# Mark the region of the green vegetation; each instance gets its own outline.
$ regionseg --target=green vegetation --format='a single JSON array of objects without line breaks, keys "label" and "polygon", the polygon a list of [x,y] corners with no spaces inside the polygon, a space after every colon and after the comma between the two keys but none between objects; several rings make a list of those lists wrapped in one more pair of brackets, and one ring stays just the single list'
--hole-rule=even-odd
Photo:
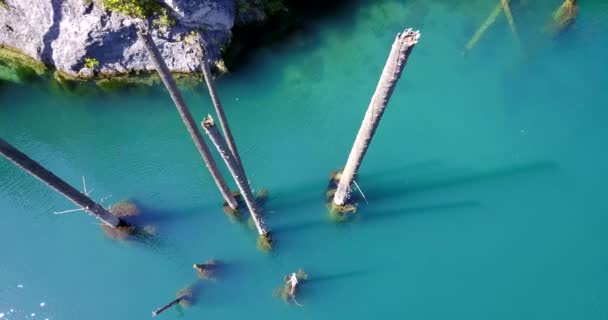
[{"label": "green vegetation", "polygon": [[327,205],[330,215],[331,220],[335,222],[344,222],[348,221],[352,218],[352,214],[356,213],[358,204],[358,199],[355,195],[351,195],[347,203],[343,205],[336,205],[333,201],[342,172],[332,171],[330,174],[330,180],[326,192],[326,201]]},{"label": "green vegetation", "polygon": [[[290,281],[291,275],[285,275],[284,278],[285,283],[282,287],[276,288],[273,292],[273,296],[281,298],[284,302],[289,303],[293,302],[299,305],[297,302],[296,297],[297,292]],[[300,268],[295,274],[298,282],[303,282],[308,279],[308,274]]]},{"label": "green vegetation", "polygon": [[[133,203],[128,201],[123,201],[115,204],[109,208],[109,212],[113,215],[120,218],[124,219],[125,218],[138,216],[140,212],[139,208]],[[126,240],[137,232],[137,229],[133,226],[121,226],[117,228],[113,228],[104,224],[100,225],[106,235],[113,239],[118,240]]]},{"label": "green vegetation", "polygon": [[269,15],[273,15],[278,13],[285,10],[286,12],[287,8],[283,2],[283,0],[237,0],[237,15],[245,14],[254,8],[259,8]]},{"label": "green vegetation", "polygon": [[150,16],[155,13],[159,13],[161,11],[161,7],[159,3],[153,0],[100,0],[105,9],[116,12],[119,12],[129,16],[140,18],[145,18]]},{"label": "green vegetation", "polygon": [[[232,193],[238,203],[238,209],[233,209],[228,206],[227,202],[224,201],[223,205],[223,209],[229,218],[232,223],[237,222],[247,226],[249,229],[254,230],[255,228],[255,223],[251,217],[246,218],[239,209],[240,208],[246,208],[246,204],[244,200],[239,191],[234,191]],[[272,238],[270,233],[267,233],[263,235],[258,235],[257,240],[257,248],[264,252],[268,252],[272,250]],[[260,189],[256,196],[256,201],[259,206],[264,206],[268,198],[269,194],[267,189]]]},{"label": "green vegetation", "polygon": [[214,259],[210,259],[205,262],[206,263],[200,264],[194,264],[193,267],[196,271],[199,278],[207,280],[215,280],[218,269],[222,266],[220,261]]},{"label": "green vegetation", "polygon": [[140,211],[138,207],[133,203],[128,201],[123,201],[113,205],[109,210],[114,216],[121,217],[121,218],[139,215]]},{"label": "green vegetation", "polygon": [[144,86],[151,86],[155,83],[151,76],[148,80],[135,76],[118,76],[116,77],[106,78],[96,81],[96,85],[103,90],[107,92],[122,90],[129,88],[135,87],[139,85]]},{"label": "green vegetation", "polygon": [[574,22],[578,13],[578,5],[576,0],[565,0],[562,4],[553,14],[553,19],[552,23],[548,28],[551,33],[556,34],[564,30]]},{"label": "green vegetation", "polygon": [[252,9],[252,6],[248,0],[238,0],[236,1],[237,11],[237,15],[240,15],[244,14]]},{"label": "green vegetation", "polygon": [[0,7],[3,7],[8,9],[8,6],[5,2],[5,0],[0,0]]},{"label": "green vegetation", "polygon": [[13,82],[21,82],[36,78],[45,74],[46,70],[46,66],[41,62],[34,59],[12,48],[4,47],[0,45],[0,80],[5,80]]},{"label": "green vegetation", "polygon": [[194,285],[191,285],[187,287],[178,291],[176,295],[176,298],[180,299],[179,304],[182,307],[191,307],[194,303]]},{"label": "green vegetation", "polygon": [[264,206],[267,201],[269,197],[269,192],[266,188],[262,188],[256,193],[255,197],[257,204],[261,206]]},{"label": "green vegetation", "polygon": [[229,71],[223,59],[218,59],[215,63],[215,69],[221,74],[225,74],[229,73]]},{"label": "green vegetation", "polygon": [[283,0],[261,0],[256,2],[261,3],[265,12],[271,15],[273,15],[282,11],[286,11],[287,9],[283,2]]},{"label": "green vegetation", "polygon": [[265,252],[270,252],[272,249],[272,240],[270,234],[266,233],[268,234],[263,235],[259,235],[257,241],[257,248],[262,251]]},{"label": "green vegetation", "polygon": [[243,217],[241,215],[239,209],[240,206],[241,208],[244,204],[243,198],[241,196],[240,192],[236,191],[232,192],[232,193],[235,198],[236,199],[239,206],[238,207],[234,209],[230,207],[226,201],[224,201],[223,205],[223,209],[225,213],[229,215],[229,216],[233,222],[237,221],[241,221]]},{"label": "green vegetation", "polygon": [[199,35],[198,31],[192,30],[189,34],[185,36],[184,41],[189,44],[193,45],[197,43],[198,35]]},{"label": "green vegetation", "polygon": [[89,58],[85,57],[84,59],[84,63],[86,67],[92,70],[96,68],[99,64],[99,62],[97,59],[93,58]]},{"label": "green vegetation", "polygon": [[167,9],[163,8],[162,8],[157,18],[153,20],[153,25],[154,25],[160,28],[165,28],[172,27],[176,25],[176,21],[169,15]]}]

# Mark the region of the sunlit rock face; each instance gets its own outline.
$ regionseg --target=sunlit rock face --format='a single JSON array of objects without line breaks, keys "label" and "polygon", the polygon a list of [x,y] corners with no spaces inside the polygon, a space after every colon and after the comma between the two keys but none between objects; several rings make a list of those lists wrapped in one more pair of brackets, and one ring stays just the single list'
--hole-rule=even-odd
[{"label": "sunlit rock face", "polygon": [[[6,6],[0,6],[0,46],[9,47],[50,65],[61,71],[76,76],[85,72],[80,71],[85,67],[85,58],[95,58],[99,63],[96,67],[96,71],[102,74],[120,74],[135,71],[148,71],[153,69],[142,44],[137,39],[136,30],[138,23],[137,19],[115,12],[106,11],[98,1],[76,0],[5,0]],[[167,63],[170,70],[176,72],[193,72],[199,70],[199,61],[194,54],[195,48],[193,42],[188,40],[188,36],[194,29],[202,33],[207,45],[207,52],[212,61],[219,59],[220,49],[230,41],[231,29],[234,24],[235,5],[233,0],[163,0],[168,13],[176,22],[175,26],[153,32],[153,37]],[[148,24],[157,17],[152,16],[147,19]]]}]

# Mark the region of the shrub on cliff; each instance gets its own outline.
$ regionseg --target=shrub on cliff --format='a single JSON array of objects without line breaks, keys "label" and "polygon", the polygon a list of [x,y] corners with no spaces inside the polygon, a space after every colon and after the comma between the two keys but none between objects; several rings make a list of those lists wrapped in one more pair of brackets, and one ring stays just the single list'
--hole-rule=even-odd
[{"label": "shrub on cliff", "polygon": [[154,13],[160,11],[161,7],[156,1],[152,0],[101,0],[102,3],[105,9],[112,11],[119,12],[129,16],[140,18],[144,18],[148,17]]},{"label": "shrub on cliff", "polygon": [[157,27],[167,29],[165,28],[173,27],[176,25],[176,21],[169,15],[167,9],[163,8],[162,8],[159,13],[157,18],[153,20],[153,24]]},{"label": "shrub on cliff", "polygon": [[86,67],[92,70],[96,68],[99,64],[99,62],[97,59],[93,58],[89,58],[85,57],[84,59],[84,63],[85,67]]}]

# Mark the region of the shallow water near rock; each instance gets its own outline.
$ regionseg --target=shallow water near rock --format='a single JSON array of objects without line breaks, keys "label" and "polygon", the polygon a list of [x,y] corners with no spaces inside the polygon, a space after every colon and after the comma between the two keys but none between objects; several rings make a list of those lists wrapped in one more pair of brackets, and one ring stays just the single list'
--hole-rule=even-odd
[{"label": "shallow water near rock", "polygon": [[[231,223],[222,211],[221,199],[166,92],[161,87],[84,96],[51,89],[40,83],[0,84],[0,136],[80,189],[83,175],[94,199],[110,195],[107,203],[133,199],[156,228],[156,238],[143,242],[116,242],[105,237],[94,218],[82,213],[52,214],[75,206],[8,162],[0,159],[0,315],[5,319],[147,319],[152,311],[175,298],[177,291],[194,284],[198,302],[190,308],[171,308],[158,318],[207,319],[368,319],[372,317],[422,319],[606,319],[608,315],[608,207],[604,194],[608,186],[606,138],[608,63],[608,5],[602,1],[582,1],[576,26],[554,38],[542,31],[560,1],[543,0],[512,5],[520,42],[515,41],[502,15],[469,54],[463,55],[465,44],[497,3],[487,1],[361,1],[294,33],[281,43],[252,52],[247,63],[216,83],[253,187],[271,192],[264,213],[278,243],[270,255],[256,251],[255,232],[244,225]],[[330,171],[343,166],[396,33],[409,26],[422,30],[422,37],[408,63],[363,164],[358,180],[370,203],[362,203],[353,222],[338,225],[330,223],[323,198]],[[304,307],[290,306],[271,295],[284,276],[301,268],[310,274],[297,299]],[[213,110],[203,86],[183,92],[197,120]],[[192,265],[216,258],[224,263],[216,281],[198,281]]]}]

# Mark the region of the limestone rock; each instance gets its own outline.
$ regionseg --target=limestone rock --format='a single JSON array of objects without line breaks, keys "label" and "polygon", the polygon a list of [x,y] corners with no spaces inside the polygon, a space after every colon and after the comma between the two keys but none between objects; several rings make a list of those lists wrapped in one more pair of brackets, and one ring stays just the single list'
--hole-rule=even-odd
[{"label": "limestone rock", "polygon": [[[93,58],[99,61],[96,72],[106,75],[119,74],[137,71],[151,71],[153,67],[142,44],[137,39],[136,30],[137,20],[119,13],[106,11],[98,1],[82,0],[4,0],[7,6],[0,6],[0,46],[12,48],[70,75],[88,75],[88,71],[80,71],[85,67],[83,58]],[[234,0],[162,0],[170,10],[172,16],[176,17],[177,24],[164,32],[154,31],[153,36],[170,70],[176,72],[193,72],[199,70],[199,62],[194,54],[195,48],[192,42],[187,41],[189,34],[194,30],[200,31],[206,41],[207,51],[213,62],[219,59],[220,49],[230,41],[231,29],[234,24],[235,7]],[[148,23],[155,18],[150,16]]]}]

